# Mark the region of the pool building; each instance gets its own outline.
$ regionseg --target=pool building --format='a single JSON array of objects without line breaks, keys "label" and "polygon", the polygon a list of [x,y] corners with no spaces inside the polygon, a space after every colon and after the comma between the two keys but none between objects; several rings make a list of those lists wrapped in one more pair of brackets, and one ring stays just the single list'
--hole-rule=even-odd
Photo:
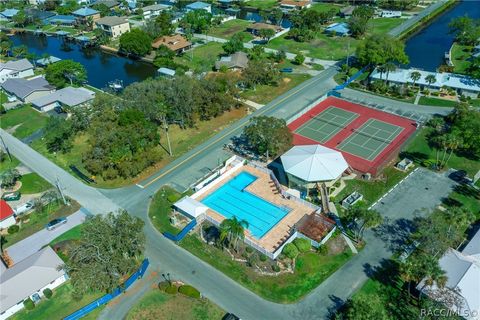
[{"label": "pool building", "polygon": [[[314,205],[288,193],[286,187],[280,185],[272,171],[262,166],[252,163],[247,164],[243,158],[235,156],[226,161],[226,165],[194,187],[196,192],[192,195],[183,198],[173,205],[175,210],[190,219],[195,219],[198,224],[206,220],[218,227],[224,219],[235,218],[248,221],[248,227],[245,231],[245,242],[249,245],[273,259],[279,255],[284,245],[299,237],[308,238],[313,246],[319,246],[329,238],[335,229],[335,223],[321,214],[321,207]],[[313,226],[311,221],[320,221],[321,226]],[[317,216],[317,219],[308,219],[313,216]],[[313,235],[308,237],[304,233]],[[302,234],[299,230],[305,230]],[[321,230],[320,235],[317,230]]]}]

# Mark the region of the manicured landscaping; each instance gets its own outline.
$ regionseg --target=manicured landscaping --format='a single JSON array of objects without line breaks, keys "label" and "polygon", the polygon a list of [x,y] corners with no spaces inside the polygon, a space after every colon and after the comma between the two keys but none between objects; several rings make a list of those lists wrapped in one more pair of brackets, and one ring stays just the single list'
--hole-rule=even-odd
[{"label": "manicured landscaping", "polygon": [[454,66],[454,72],[457,73],[465,74],[467,69],[468,69],[471,64],[470,58],[472,57],[472,47],[470,46],[461,45],[457,43],[454,43],[452,48],[451,51],[451,60]]},{"label": "manicured landscaping", "polygon": [[3,129],[10,129],[14,126],[13,135],[18,138],[24,138],[29,136],[38,130],[43,128],[45,126],[48,117],[35,110],[31,106],[25,105],[19,108],[7,111],[7,113],[0,116],[0,127]]},{"label": "manicured landscaping", "polygon": [[241,97],[262,104],[266,104],[282,94],[295,87],[305,81],[311,78],[311,75],[301,74],[289,74],[284,76],[279,82],[279,86],[257,85],[254,91],[252,88],[241,93]]},{"label": "manicured landscaping", "polygon": [[22,184],[22,186],[20,190],[19,191],[23,194],[33,194],[43,192],[53,187],[45,180],[36,173],[29,173],[22,176],[20,180]]},{"label": "manicured landscaping", "polygon": [[152,289],[151,291],[147,292],[135,306],[128,312],[126,319],[129,320],[146,320],[169,319],[205,319],[220,320],[225,313],[222,309],[210,301],[204,298],[198,299],[187,297],[181,294],[172,295],[164,293],[157,289]]},{"label": "manicured landscaping", "polygon": [[422,96],[419,100],[419,105],[435,106],[444,107],[453,107],[458,103],[455,101],[449,100],[432,97],[430,97]]},{"label": "manicured landscaping", "polygon": [[214,27],[208,31],[208,36],[212,36],[221,38],[228,39],[236,33],[243,32],[245,39],[244,41],[247,42],[253,39],[253,34],[246,32],[246,28],[252,24],[252,22],[246,20],[240,19],[235,19],[226,22]]},{"label": "manicured landscaping", "polygon": [[265,9],[271,9],[277,6],[278,5],[278,1],[276,0],[250,0],[247,2],[245,2],[245,5],[249,7],[260,9],[260,10]]},{"label": "manicured landscaping", "polygon": [[319,12],[329,12],[329,11],[334,9],[338,11],[343,7],[341,6],[330,3],[322,2],[324,3],[313,3],[310,9],[311,10]]},{"label": "manicured landscaping", "polygon": [[377,18],[370,20],[368,24],[369,32],[369,33],[373,33],[384,34],[389,32],[389,31],[403,23],[406,19],[394,18]]},{"label": "manicured landscaping", "polygon": [[175,62],[186,66],[190,69],[197,72],[203,72],[212,71],[215,61],[219,60],[219,55],[223,53],[222,44],[215,42],[209,42],[186,52],[181,56],[174,57]]},{"label": "manicured landscaping", "polygon": [[81,235],[81,231],[83,227],[82,223],[65,232],[53,240],[51,241],[49,245],[52,246],[61,242],[69,240],[79,240]]},{"label": "manicured landscaping", "polygon": [[8,170],[16,168],[20,163],[20,161],[14,157],[12,155],[12,160],[11,162],[7,154],[5,157],[4,161],[0,162],[0,173],[2,173]]}]

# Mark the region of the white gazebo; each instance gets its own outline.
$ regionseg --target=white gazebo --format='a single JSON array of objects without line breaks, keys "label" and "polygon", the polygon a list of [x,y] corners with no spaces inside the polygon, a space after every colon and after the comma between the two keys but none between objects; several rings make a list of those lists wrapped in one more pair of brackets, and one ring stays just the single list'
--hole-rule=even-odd
[{"label": "white gazebo", "polygon": [[289,181],[289,187],[293,187],[308,191],[308,189],[315,187],[316,184],[323,183],[328,187],[332,186],[341,176],[342,174],[349,166],[341,153],[335,150],[319,145],[302,145],[293,147],[281,156],[283,167]]}]

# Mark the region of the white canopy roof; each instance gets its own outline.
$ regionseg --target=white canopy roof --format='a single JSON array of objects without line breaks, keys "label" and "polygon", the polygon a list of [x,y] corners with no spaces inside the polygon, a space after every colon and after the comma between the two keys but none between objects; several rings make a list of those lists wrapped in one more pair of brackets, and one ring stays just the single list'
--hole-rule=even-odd
[{"label": "white canopy roof", "polygon": [[286,172],[308,182],[324,181],[328,181],[336,179],[348,168],[348,164],[341,153],[335,150],[319,145],[304,145],[302,146],[295,146],[285,153],[281,158],[285,172]]},{"label": "white canopy roof", "polygon": [[208,207],[207,207],[200,202],[192,198],[187,196],[178,201],[174,204],[175,207],[181,211],[188,214],[189,215],[194,218],[196,218],[200,215],[204,213],[208,210]]}]

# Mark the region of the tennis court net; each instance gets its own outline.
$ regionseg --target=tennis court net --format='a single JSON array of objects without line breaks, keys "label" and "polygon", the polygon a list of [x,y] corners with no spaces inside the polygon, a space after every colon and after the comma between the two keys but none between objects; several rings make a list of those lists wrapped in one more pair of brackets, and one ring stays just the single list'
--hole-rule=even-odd
[{"label": "tennis court net", "polygon": [[372,135],[366,133],[358,129],[352,129],[352,131],[360,135],[376,140],[384,143],[389,144],[394,140],[396,136],[391,139],[386,139],[382,138]]},{"label": "tennis court net", "polygon": [[337,122],[331,121],[328,120],[321,117],[318,117],[318,115],[310,115],[310,118],[318,121],[333,125],[340,128],[344,128],[350,123],[348,122],[344,124],[341,124]]}]

